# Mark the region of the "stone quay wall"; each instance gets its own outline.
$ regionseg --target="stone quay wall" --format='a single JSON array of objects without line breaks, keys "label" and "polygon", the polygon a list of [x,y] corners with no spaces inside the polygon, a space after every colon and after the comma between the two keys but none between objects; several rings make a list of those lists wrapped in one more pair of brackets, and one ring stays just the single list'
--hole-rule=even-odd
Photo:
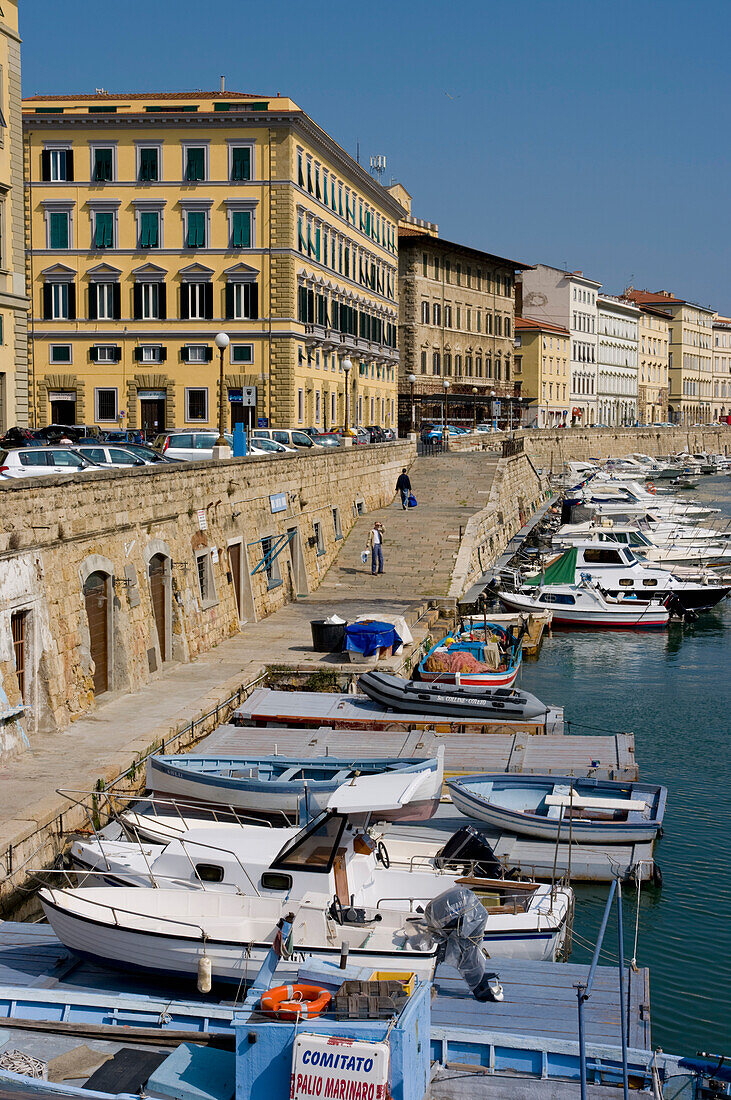
[{"label": "stone quay wall", "polygon": [[464,593],[490,566],[505,548],[510,540],[529,519],[545,495],[544,483],[524,453],[499,460],[486,506],[468,521],[455,562],[449,593],[450,598],[459,599]]},{"label": "stone quay wall", "polygon": [[450,439],[450,451],[482,449],[491,450],[498,448],[503,440],[513,435],[524,440],[525,451],[536,465],[548,469],[553,465],[554,472],[560,472],[564,463],[570,461],[604,460],[609,457],[618,458],[637,452],[656,456],[685,451],[690,453],[705,452],[731,454],[731,425],[716,425],[696,428],[686,428],[681,426],[616,429],[593,429],[573,428],[553,430],[517,430],[513,433],[475,433]]},{"label": "stone quay wall", "polygon": [[[280,458],[250,458],[186,464],[1,483],[0,499],[0,762],[25,747],[29,735],[59,731],[95,708],[95,654],[103,653],[108,692],[138,692],[170,660],[187,662],[239,631],[243,623],[265,617],[290,600],[316,589],[360,513],[385,506],[392,499],[398,472],[414,458],[414,444],[401,442]],[[24,695],[21,699],[17,673],[18,643],[23,651]],[[269,571],[264,562],[267,552],[278,552]]]}]

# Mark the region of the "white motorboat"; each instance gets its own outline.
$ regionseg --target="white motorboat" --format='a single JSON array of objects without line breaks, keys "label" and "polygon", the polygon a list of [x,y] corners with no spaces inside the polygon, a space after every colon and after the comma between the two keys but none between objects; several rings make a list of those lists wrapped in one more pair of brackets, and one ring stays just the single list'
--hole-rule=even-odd
[{"label": "white motorboat", "polygon": [[597,629],[661,629],[667,627],[671,614],[661,600],[641,600],[635,597],[615,597],[604,594],[593,580],[588,576],[577,583],[558,583],[540,584],[533,590],[527,587],[515,592],[500,590],[498,594],[501,603],[509,609],[526,612],[549,609],[553,612],[553,625]]},{"label": "white motorboat", "polygon": [[668,604],[668,597],[676,598],[678,608],[687,611],[707,610],[718,603],[731,592],[731,584],[719,577],[708,573],[694,577],[677,576],[668,569],[639,560],[635,553],[635,537],[627,544],[621,544],[610,537],[612,531],[608,530],[601,535],[597,532],[593,542],[579,542],[546,564],[542,572],[522,579],[529,589],[542,583],[577,583],[583,574],[587,574],[610,596],[632,595],[645,600],[649,594],[656,594]]},{"label": "white motorboat", "polygon": [[[101,840],[74,843],[71,857],[78,870],[93,872],[89,878],[110,883],[127,895],[132,886],[142,894],[208,892],[276,901],[283,913],[289,908],[302,905],[337,911],[350,908],[411,914],[421,912],[427,903],[462,881],[461,876],[433,862],[416,870],[401,865],[393,867],[381,833],[365,828],[373,799],[370,793],[361,794],[358,780],[341,788],[330,800],[330,808],[301,829],[270,829],[259,826],[210,827],[191,831],[164,847]],[[542,884],[479,878],[466,884],[487,900],[488,919],[483,938],[490,955],[513,958],[555,959],[562,945],[572,904],[571,890],[554,890]],[[138,901],[139,911],[144,911],[144,901]]]}]

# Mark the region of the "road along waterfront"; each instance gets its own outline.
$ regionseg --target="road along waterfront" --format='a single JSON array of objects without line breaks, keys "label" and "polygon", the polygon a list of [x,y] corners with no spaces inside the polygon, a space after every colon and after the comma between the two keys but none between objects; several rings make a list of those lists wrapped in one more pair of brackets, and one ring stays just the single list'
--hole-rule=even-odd
[{"label": "road along waterfront", "polygon": [[[613,731],[634,731],[641,778],[665,784],[669,789],[663,836],[655,852],[663,874],[662,891],[644,886],[641,893],[637,965],[650,967],[653,1043],[667,1050],[724,1052],[731,1044],[731,1020],[727,1007],[731,973],[729,946],[729,914],[731,910],[731,877],[727,871],[731,827],[731,768],[728,748],[731,654],[731,604],[728,600],[690,625],[675,624],[661,634],[562,632],[544,641],[539,661],[524,664],[520,686],[540,698],[561,701],[577,735],[595,727]],[[572,962],[589,961],[591,950],[581,942],[595,943],[607,889],[578,885]],[[712,502],[731,520],[731,477],[705,477],[692,498]],[[625,890],[625,948],[629,961],[633,953],[637,898],[634,890]],[[616,958],[616,936],[607,935],[604,962]]]}]

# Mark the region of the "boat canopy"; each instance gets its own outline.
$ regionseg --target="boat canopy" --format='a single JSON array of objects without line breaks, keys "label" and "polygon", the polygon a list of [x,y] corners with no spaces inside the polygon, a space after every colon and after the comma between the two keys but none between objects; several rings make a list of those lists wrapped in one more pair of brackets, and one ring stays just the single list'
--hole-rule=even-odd
[{"label": "boat canopy", "polygon": [[432,796],[426,793],[433,788],[435,780],[435,771],[443,766],[441,762],[435,762],[435,768],[415,773],[390,773],[371,776],[359,776],[339,787],[330,797],[327,807],[330,812],[347,814],[374,813],[396,809],[418,799]]},{"label": "boat canopy", "polygon": [[578,551],[577,547],[571,547],[555,561],[541,574],[535,577],[529,578],[524,582],[529,585],[573,584],[575,579],[576,564]]}]

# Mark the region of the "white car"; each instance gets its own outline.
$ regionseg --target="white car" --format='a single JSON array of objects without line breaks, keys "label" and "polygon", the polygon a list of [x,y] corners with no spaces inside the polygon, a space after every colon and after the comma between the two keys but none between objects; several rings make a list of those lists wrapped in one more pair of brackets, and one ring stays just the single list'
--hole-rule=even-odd
[{"label": "white car", "polygon": [[297,454],[299,450],[295,447],[288,446],[271,439],[256,436],[250,438],[248,445],[248,453],[253,454]]},{"label": "white car", "polygon": [[[168,431],[156,437],[153,448],[166,457],[191,461],[211,460],[213,456],[213,448],[218,438],[218,431],[202,430],[200,431]],[[233,448],[233,437],[226,432],[224,436],[229,446]]]},{"label": "white car", "polygon": [[5,480],[45,475],[74,474],[87,472],[100,469],[99,465],[77,453],[73,448],[66,446],[20,448],[0,451],[0,480]]},{"label": "white car", "polygon": [[150,465],[151,461],[136,455],[122,447],[112,444],[78,444],[72,449],[78,454],[89,461],[105,467],[132,467]]}]

